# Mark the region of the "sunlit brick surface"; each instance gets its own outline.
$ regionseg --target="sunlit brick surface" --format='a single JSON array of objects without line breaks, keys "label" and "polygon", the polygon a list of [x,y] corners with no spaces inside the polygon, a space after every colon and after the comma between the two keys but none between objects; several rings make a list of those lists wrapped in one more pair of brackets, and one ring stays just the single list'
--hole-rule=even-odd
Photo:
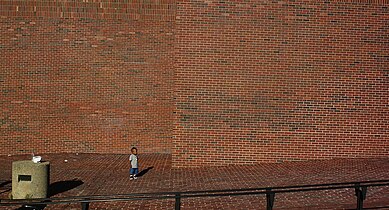
[{"label": "sunlit brick surface", "polygon": [[173,62],[174,22],[175,1],[165,0],[155,2],[141,1],[48,1],[0,0],[0,127],[1,131],[0,142],[0,154],[24,154],[34,152],[56,153],[61,152],[115,153],[125,153],[132,146],[142,147],[143,152],[170,153],[173,121]]},{"label": "sunlit brick surface", "polygon": [[232,163],[250,164],[256,162],[268,162],[339,158],[378,157],[387,157],[389,153],[389,91],[388,34],[389,11],[385,1],[366,1],[360,0],[340,1],[318,1],[314,0],[294,1],[258,1],[254,0],[242,1],[218,1],[178,0],[176,27],[175,95],[177,108],[173,144],[173,165],[179,167],[207,165],[226,165]]},{"label": "sunlit brick surface", "polygon": [[[51,182],[52,186],[60,181],[82,180],[83,184],[64,192],[58,191],[53,197],[121,194],[147,192],[162,192],[251,188],[332,183],[389,179],[389,159],[345,159],[326,161],[314,161],[287,163],[259,164],[248,166],[211,167],[180,169],[171,168],[171,155],[140,155],[141,171],[148,168],[154,167],[136,181],[130,181],[128,175],[128,164],[127,155],[120,155],[60,154],[58,155],[43,155],[43,158],[51,162]],[[291,193],[285,194],[276,194],[275,209],[351,209],[356,207],[356,200],[354,189],[341,189],[324,191]],[[182,198],[182,209],[240,209],[244,210],[251,209],[264,209],[266,205],[265,195],[257,196],[222,197],[206,198]],[[151,201],[108,202],[91,204],[91,209],[173,209],[175,200],[153,200]],[[25,159],[26,156],[14,156],[10,157],[0,156],[0,198],[7,198],[10,188],[10,184],[1,185],[11,178],[11,161]],[[389,207],[389,187],[369,187],[364,207]],[[54,205],[46,207],[46,209],[79,209],[81,205]],[[68,162],[64,162],[65,158]]]},{"label": "sunlit brick surface", "polygon": [[389,85],[388,44],[389,0],[287,0],[283,1],[235,0],[58,0],[0,0],[0,154],[57,153],[100,153],[123,154],[132,146],[142,147],[142,152],[172,154],[172,167],[220,166],[234,164],[268,163],[338,158],[376,158],[389,156]]}]

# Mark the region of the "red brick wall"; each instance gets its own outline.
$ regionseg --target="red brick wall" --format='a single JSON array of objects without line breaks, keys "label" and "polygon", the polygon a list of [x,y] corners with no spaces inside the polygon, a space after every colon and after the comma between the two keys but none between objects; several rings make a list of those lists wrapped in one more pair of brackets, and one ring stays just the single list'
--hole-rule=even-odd
[{"label": "red brick wall", "polygon": [[177,167],[207,165],[246,164],[261,162],[270,162],[338,158],[388,157],[389,153],[389,16],[388,1],[320,1],[312,0],[260,1],[252,0],[244,1],[230,0],[220,1],[178,0],[176,25],[175,96],[176,109],[173,145],[173,165]]},{"label": "red brick wall", "polygon": [[33,149],[36,153],[71,152],[121,153],[129,153],[129,147],[134,145],[140,147],[140,152],[145,153],[157,152],[170,153],[173,125],[173,54],[175,3],[171,0],[147,1],[146,0],[124,1],[54,1],[40,0],[36,1],[0,0],[0,105],[1,109],[0,122],[0,154],[30,153]]},{"label": "red brick wall", "polygon": [[136,145],[144,152],[172,152],[174,167],[237,164],[332,158],[389,156],[388,56],[389,38],[389,12],[387,0],[288,1],[224,1],[164,0],[115,1],[111,0],[81,1],[46,1],[0,0],[0,154],[66,152],[127,153],[129,147]]}]

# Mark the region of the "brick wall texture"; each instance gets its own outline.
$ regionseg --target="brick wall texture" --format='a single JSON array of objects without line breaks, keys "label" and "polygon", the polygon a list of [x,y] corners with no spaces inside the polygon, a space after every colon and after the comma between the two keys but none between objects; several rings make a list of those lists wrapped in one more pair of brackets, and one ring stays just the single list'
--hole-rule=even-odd
[{"label": "brick wall texture", "polygon": [[333,158],[380,157],[389,155],[389,30],[389,15],[388,2],[378,1],[325,1],[309,0],[261,1],[257,0],[237,1],[230,0],[220,1],[210,1],[186,0],[177,3],[175,71],[176,123],[173,142],[173,161],[175,166],[185,166],[239,164]]},{"label": "brick wall texture", "polygon": [[124,0],[46,1],[0,0],[0,132],[0,154],[72,152],[101,153],[128,153],[131,146],[138,146],[141,153],[171,153],[174,167],[183,167],[340,158],[389,157],[389,0],[284,0],[249,0],[245,1],[231,0]]},{"label": "brick wall texture", "polygon": [[131,146],[138,146],[143,153],[161,152],[169,154],[171,150],[173,123],[173,54],[174,2],[165,0],[155,1],[42,1],[8,1],[0,0],[0,58],[1,109],[0,123],[1,129],[0,144],[0,154],[29,153],[33,150],[37,153],[67,152],[128,153]]}]

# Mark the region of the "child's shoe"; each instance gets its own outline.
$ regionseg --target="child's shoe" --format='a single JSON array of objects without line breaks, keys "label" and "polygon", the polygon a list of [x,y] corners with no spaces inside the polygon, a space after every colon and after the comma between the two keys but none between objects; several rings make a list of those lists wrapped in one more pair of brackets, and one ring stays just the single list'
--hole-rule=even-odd
[{"label": "child's shoe", "polygon": [[130,180],[133,180],[134,178],[134,176],[132,175],[130,175]]},{"label": "child's shoe", "polygon": [[137,179],[137,177],[135,176],[132,178]]}]

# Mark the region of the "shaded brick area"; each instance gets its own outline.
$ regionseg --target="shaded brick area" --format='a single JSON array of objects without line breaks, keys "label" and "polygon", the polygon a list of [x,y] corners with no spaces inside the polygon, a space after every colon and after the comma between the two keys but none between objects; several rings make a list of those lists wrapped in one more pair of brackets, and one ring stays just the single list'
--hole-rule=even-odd
[{"label": "shaded brick area", "polygon": [[[140,154],[141,171],[153,167],[136,181],[130,181],[128,175],[128,155],[64,154],[51,154],[42,156],[51,163],[51,181],[52,185],[61,181],[81,180],[83,184],[64,192],[59,191],[53,197],[119,194],[148,192],[183,191],[229,189],[315,184],[378,180],[389,179],[389,158],[375,159],[340,159],[336,160],[262,164],[246,166],[211,167],[175,169],[171,165],[171,156],[166,154]],[[282,194],[276,194],[275,209],[348,209],[356,207],[356,198],[354,194],[354,189],[342,189],[340,190]],[[239,196],[241,197],[193,198],[182,200],[182,209],[264,209],[266,204],[265,196]],[[159,200],[154,201],[117,202],[111,203],[93,203],[90,209],[173,209],[174,200]],[[389,187],[374,188],[368,188],[367,200],[365,202],[365,207],[389,206]],[[29,158],[27,156],[0,156],[0,184],[11,179],[11,165],[12,161]],[[60,205],[46,207],[46,209],[78,209],[80,205]],[[0,197],[5,198],[9,192],[10,184],[0,185]],[[65,158],[68,162],[64,162]]]}]

